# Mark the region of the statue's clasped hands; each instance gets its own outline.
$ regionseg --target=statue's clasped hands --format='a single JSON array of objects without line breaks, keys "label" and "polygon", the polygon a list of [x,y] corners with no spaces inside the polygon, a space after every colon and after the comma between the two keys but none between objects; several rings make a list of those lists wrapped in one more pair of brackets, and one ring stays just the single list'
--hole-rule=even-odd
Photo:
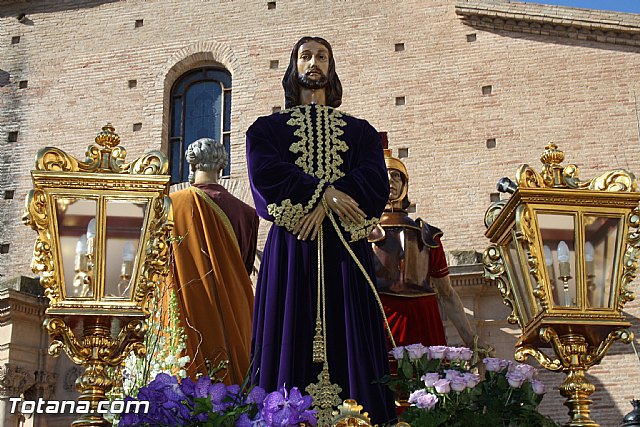
[{"label": "statue's clasped hands", "polygon": [[[355,224],[359,224],[363,222],[366,216],[364,212],[358,207],[358,203],[351,197],[345,193],[336,189],[332,186],[328,186],[324,192],[323,197],[327,207],[341,218],[346,220]],[[293,230],[293,233],[298,235],[298,240],[307,240],[307,238],[315,239],[327,213],[322,203],[318,203],[318,205],[309,213],[302,218]]]}]

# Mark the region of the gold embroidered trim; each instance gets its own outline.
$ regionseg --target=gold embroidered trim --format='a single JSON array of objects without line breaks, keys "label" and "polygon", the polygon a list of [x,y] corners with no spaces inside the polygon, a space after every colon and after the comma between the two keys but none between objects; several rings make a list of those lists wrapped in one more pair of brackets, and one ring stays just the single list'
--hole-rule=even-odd
[{"label": "gold embroidered trim", "polygon": [[379,218],[372,218],[364,221],[358,224],[354,224],[342,218],[339,219],[341,223],[346,232],[350,233],[350,242],[354,242],[361,239],[368,237],[371,232],[379,222]]},{"label": "gold embroidered trim", "polygon": [[[329,115],[328,113],[325,121],[329,135],[329,141],[327,141],[328,149],[325,153],[326,157],[326,162],[328,166],[328,170],[327,181],[331,183],[344,176],[344,174],[339,167],[344,163],[340,153],[348,151],[348,144],[339,138],[344,134],[342,127],[346,126],[346,122],[341,119],[342,113],[334,109]],[[329,112],[326,109],[325,114]]]},{"label": "gold embroidered trim", "polygon": [[300,153],[300,157],[294,163],[307,174],[314,175],[313,162],[313,150],[310,150],[308,146],[313,142],[313,129],[311,121],[310,108],[305,107],[291,110],[291,118],[287,121],[287,125],[298,127],[293,134],[301,139],[291,145],[289,149],[291,152],[296,154]]},{"label": "gold embroidered trim", "polygon": [[[318,107],[316,118],[317,140],[317,145],[315,148],[317,152],[317,170],[315,174],[318,178],[323,179],[325,178],[325,171],[323,163],[329,165],[325,154],[326,140],[326,136],[323,131],[323,118],[327,118],[328,114],[322,114],[322,109]],[[314,147],[309,147],[312,149]]]},{"label": "gold embroidered trim", "polygon": [[298,223],[314,206],[324,187],[325,181],[321,180],[318,184],[314,193],[308,203],[304,207],[301,202],[294,205],[290,199],[283,200],[279,205],[275,203],[269,204],[267,207],[268,212],[274,219],[274,223],[279,226],[285,227],[288,231],[292,231]]},{"label": "gold embroidered trim", "polygon": [[[291,114],[291,118],[287,121],[288,125],[297,127],[293,134],[300,139],[291,145],[289,149],[292,153],[301,155],[294,161],[296,165],[308,174],[331,183],[345,175],[339,168],[345,162],[339,153],[348,151],[348,145],[339,138],[344,134],[343,128],[347,123],[341,119],[344,114],[330,107],[324,106],[316,106],[317,115],[315,122],[316,133],[314,136],[314,125],[311,115],[312,105],[307,105],[286,110]],[[318,163],[314,166],[314,155]]]},{"label": "gold embroidered trim", "polygon": [[[288,125],[296,127],[294,135],[300,139],[293,143],[288,150],[295,154],[300,154],[294,163],[306,173],[320,179],[322,184],[326,182],[332,183],[345,175],[340,166],[345,162],[340,154],[348,151],[349,147],[341,138],[344,133],[343,127],[347,125],[343,118],[343,113],[330,107],[318,105],[316,107],[315,132],[314,136],[314,124],[311,117],[312,105],[306,105],[292,108],[284,111],[291,114],[291,118],[287,121]],[[269,213],[276,218],[275,224],[284,225],[290,232],[295,225],[308,211],[300,204],[293,205],[288,198],[280,206],[272,205],[268,206]],[[366,237],[379,221],[375,217],[360,224],[351,224],[341,219],[342,226],[351,236],[351,243]],[[311,207],[317,198],[313,197]],[[314,166],[314,154],[317,162]]]}]

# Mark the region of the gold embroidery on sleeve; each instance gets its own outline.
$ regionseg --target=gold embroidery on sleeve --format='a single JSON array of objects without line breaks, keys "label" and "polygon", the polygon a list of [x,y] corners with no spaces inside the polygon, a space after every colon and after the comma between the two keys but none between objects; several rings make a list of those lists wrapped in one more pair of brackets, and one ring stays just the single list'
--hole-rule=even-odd
[{"label": "gold embroidery on sleeve", "polygon": [[292,231],[298,223],[314,206],[324,187],[325,181],[321,180],[318,184],[314,193],[308,203],[304,207],[301,203],[293,204],[290,199],[283,200],[280,204],[272,203],[267,206],[268,213],[274,218],[274,223],[279,226],[285,227],[288,231]]},{"label": "gold embroidery on sleeve", "polygon": [[358,224],[354,224],[345,220],[341,218],[340,220],[341,224],[345,231],[350,234],[350,242],[354,242],[360,240],[369,236],[374,227],[378,224],[379,220],[378,218],[373,218],[364,220],[363,222]]}]

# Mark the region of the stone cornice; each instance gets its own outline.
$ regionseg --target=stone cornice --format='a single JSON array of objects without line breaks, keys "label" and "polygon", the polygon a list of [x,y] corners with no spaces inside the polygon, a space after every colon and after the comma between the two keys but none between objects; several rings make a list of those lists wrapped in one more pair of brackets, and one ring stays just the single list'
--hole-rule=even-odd
[{"label": "stone cornice", "polygon": [[44,318],[44,313],[47,306],[47,301],[41,297],[34,296],[10,289],[0,289],[0,325],[8,324],[12,320],[13,316],[19,315],[26,316],[30,318],[34,317],[41,320]]},{"label": "stone cornice", "polygon": [[482,276],[483,272],[482,264],[469,264],[467,265],[449,266],[450,277],[451,283],[453,287],[458,287],[481,286],[486,284]]},{"label": "stone cornice", "polygon": [[541,35],[630,46],[640,46],[640,15],[636,14],[564,7],[529,3],[511,2],[500,0],[467,0],[458,2],[455,7],[455,11],[465,24],[476,28],[494,31],[507,31]]}]

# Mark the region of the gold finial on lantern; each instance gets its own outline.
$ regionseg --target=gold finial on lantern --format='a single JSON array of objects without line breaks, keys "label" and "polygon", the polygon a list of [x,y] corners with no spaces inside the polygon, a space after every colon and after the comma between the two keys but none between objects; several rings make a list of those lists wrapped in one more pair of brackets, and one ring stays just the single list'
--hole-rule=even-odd
[{"label": "gold finial on lantern", "polygon": [[540,159],[544,166],[541,174],[547,187],[566,187],[566,184],[563,179],[563,166],[560,165],[564,159],[564,152],[558,149],[558,146],[551,141],[546,147]]},{"label": "gold finial on lantern", "polygon": [[119,145],[120,141],[119,135],[115,132],[115,128],[111,123],[107,123],[97,135],[95,139],[96,144],[103,147],[109,148],[113,148]]}]

